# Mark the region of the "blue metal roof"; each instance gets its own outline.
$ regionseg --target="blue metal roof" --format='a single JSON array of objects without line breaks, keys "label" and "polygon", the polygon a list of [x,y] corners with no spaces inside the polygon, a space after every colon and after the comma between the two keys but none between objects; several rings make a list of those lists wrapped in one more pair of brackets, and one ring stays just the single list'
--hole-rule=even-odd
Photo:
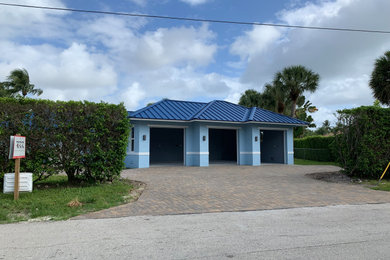
[{"label": "blue metal roof", "polygon": [[152,105],[133,112],[129,112],[129,119],[170,120],[191,121],[196,120],[200,121],[205,120],[210,121],[233,122],[251,122],[274,123],[284,124],[307,125],[308,123],[297,119],[260,108],[249,108],[225,101],[217,100],[207,103],[199,102],[181,101],[165,99]]}]

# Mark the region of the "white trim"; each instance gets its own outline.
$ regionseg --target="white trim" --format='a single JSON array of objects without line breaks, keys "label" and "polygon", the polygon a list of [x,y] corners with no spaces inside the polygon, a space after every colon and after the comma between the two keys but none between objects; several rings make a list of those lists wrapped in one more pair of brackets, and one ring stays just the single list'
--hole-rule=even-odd
[{"label": "white trim", "polygon": [[186,152],[187,155],[209,155],[209,152]]},{"label": "white trim", "polygon": [[240,152],[240,154],[246,154],[257,155],[261,155],[261,152]]},{"label": "white trim", "polygon": [[177,125],[179,126],[173,125],[148,125],[148,127],[153,128],[171,128],[184,129],[189,127],[187,126],[183,126]]},{"label": "white trim", "polygon": [[239,122],[225,121],[205,120],[196,120],[198,119],[190,120],[174,120],[154,119],[148,119],[134,118],[130,118],[130,121],[143,121],[162,122],[167,122],[178,123],[176,122],[185,123],[198,122],[213,123],[217,123],[224,124],[222,123],[235,124],[259,124],[278,125],[282,125],[307,127],[307,125],[301,124],[283,123],[265,122],[253,121]]},{"label": "white trim", "polygon": [[221,129],[232,130],[236,130],[241,129],[241,127],[227,126],[213,126],[207,125],[206,127],[209,129]]},{"label": "white trim", "polygon": [[242,128],[238,128],[237,130],[236,128],[236,153],[237,165],[240,165],[240,157],[239,150],[240,152],[239,137],[239,130]]},{"label": "white trim", "polygon": [[130,152],[126,154],[129,155],[139,155],[144,156],[148,156],[151,154],[148,152]]},{"label": "white trim", "polygon": [[287,128],[283,128],[269,127],[258,127],[260,131],[261,130],[275,130],[286,131],[289,129]]},{"label": "white trim", "polygon": [[288,154],[294,154],[294,151],[289,151]]}]

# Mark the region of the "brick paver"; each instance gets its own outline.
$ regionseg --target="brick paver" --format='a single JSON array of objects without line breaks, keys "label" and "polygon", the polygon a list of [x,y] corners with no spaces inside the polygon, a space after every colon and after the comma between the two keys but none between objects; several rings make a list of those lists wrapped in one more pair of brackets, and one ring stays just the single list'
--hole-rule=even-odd
[{"label": "brick paver", "polygon": [[137,202],[132,203],[77,217],[75,218],[103,218],[142,215],[156,215],[234,211],[262,210],[271,209],[349,204],[383,203],[390,202],[390,193],[372,190],[356,184],[330,183],[312,179],[306,176],[307,173],[337,171],[338,167],[332,166],[264,165],[256,167],[246,166],[224,165],[223,166],[197,167],[163,167],[144,169],[131,169],[123,171],[122,176],[148,184]]}]

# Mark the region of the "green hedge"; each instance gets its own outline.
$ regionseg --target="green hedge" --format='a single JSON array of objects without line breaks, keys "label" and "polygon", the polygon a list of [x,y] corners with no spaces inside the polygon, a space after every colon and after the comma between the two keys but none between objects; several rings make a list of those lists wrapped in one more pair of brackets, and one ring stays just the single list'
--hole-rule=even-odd
[{"label": "green hedge", "polygon": [[331,146],[335,139],[334,136],[323,137],[325,136],[311,136],[309,137],[294,139],[294,157],[302,159],[320,161],[334,161],[335,159],[334,153],[332,151]]},{"label": "green hedge", "polygon": [[[338,160],[348,175],[364,178],[379,178],[390,159],[390,108],[384,108],[371,106],[363,107],[358,108],[338,111],[338,123],[339,127],[338,131],[340,134],[336,136],[334,148],[335,153],[337,153]],[[387,178],[390,174],[388,173]]]},{"label": "green hedge", "polygon": [[33,172],[35,181],[64,171],[68,176],[68,180],[72,182],[84,181],[93,182],[110,181],[121,173],[126,152],[129,130],[129,123],[125,106],[102,103],[80,102],[72,101],[68,102],[27,99],[0,98],[0,173],[13,172],[13,160],[8,160],[9,144],[9,137],[17,133],[26,136],[27,142],[26,159],[21,159],[21,171]]}]

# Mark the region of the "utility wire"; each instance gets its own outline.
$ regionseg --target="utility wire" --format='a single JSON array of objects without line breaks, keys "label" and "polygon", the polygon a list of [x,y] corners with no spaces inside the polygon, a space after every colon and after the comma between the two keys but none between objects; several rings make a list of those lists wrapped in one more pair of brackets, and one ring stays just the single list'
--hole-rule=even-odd
[{"label": "utility wire", "polygon": [[109,15],[126,16],[135,17],[152,18],[174,20],[186,21],[199,22],[204,22],[225,24],[246,25],[261,26],[280,27],[284,28],[307,29],[318,30],[337,31],[356,32],[365,33],[369,33],[390,34],[390,31],[380,30],[359,29],[349,28],[325,27],[292,25],[267,23],[251,22],[240,21],[224,20],[193,18],[179,17],[169,16],[153,15],[132,13],[91,10],[68,8],[41,6],[20,4],[6,3],[0,2],[0,6],[7,6],[27,8],[42,9],[48,10],[63,11],[85,13],[102,14]]}]

